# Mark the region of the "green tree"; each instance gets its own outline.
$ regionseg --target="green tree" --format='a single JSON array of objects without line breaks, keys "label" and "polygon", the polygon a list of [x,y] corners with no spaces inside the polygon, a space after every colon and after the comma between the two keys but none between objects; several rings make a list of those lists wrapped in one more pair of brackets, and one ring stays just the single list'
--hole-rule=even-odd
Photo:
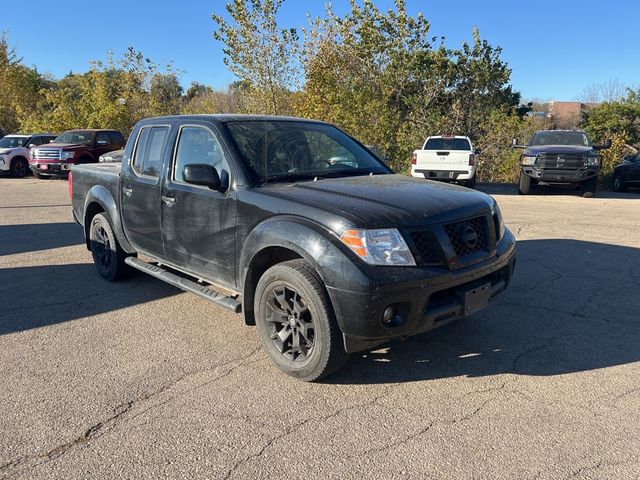
[{"label": "green tree", "polygon": [[298,46],[298,35],[296,29],[279,27],[276,18],[278,11],[284,0],[234,0],[227,3],[226,8],[230,17],[229,21],[219,15],[211,15],[216,27],[214,38],[224,44],[224,61],[230,70],[241,80],[247,82],[248,87],[243,109],[250,113],[277,114],[288,114],[291,110],[291,91],[295,89],[299,78],[299,67],[294,63]]}]

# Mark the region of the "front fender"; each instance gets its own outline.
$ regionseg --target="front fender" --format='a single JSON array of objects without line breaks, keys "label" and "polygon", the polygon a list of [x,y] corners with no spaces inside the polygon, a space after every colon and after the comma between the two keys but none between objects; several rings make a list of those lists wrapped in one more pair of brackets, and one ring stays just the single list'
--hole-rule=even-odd
[{"label": "front fender", "polygon": [[116,202],[111,193],[104,186],[98,185],[94,185],[88,192],[85,199],[83,225],[85,233],[85,238],[88,243],[88,227],[91,219],[95,214],[95,210],[90,206],[97,203],[107,214],[111,221],[111,226],[123,250],[129,253],[135,253],[136,251],[128,241],[124,233],[120,213]]},{"label": "front fender", "polygon": [[325,285],[336,315],[339,327],[343,330],[343,318],[338,306],[333,301],[330,287],[349,288],[356,290],[368,290],[369,282],[368,278],[358,265],[357,259],[352,259],[348,251],[331,232],[307,219],[292,217],[278,217],[263,222],[252,231],[245,241],[239,264],[243,297],[243,309],[246,321],[250,324],[253,314],[253,294],[258,278],[254,278],[252,271],[256,265],[255,259],[260,258],[261,253],[273,247],[283,248],[295,253],[313,266]]}]

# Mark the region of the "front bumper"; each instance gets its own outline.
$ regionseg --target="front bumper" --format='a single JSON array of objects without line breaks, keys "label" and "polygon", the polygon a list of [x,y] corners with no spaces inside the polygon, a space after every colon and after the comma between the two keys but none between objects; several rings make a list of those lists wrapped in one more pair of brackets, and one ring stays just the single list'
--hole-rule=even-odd
[{"label": "front bumper", "polygon": [[40,174],[49,175],[67,175],[71,169],[71,167],[75,165],[75,161],[56,161],[34,160],[30,160],[29,165],[32,171],[36,172]]},{"label": "front bumper", "polygon": [[[368,349],[392,339],[404,338],[439,327],[486,307],[493,298],[506,289],[514,272],[516,244],[513,235],[508,229],[502,240],[497,246],[496,255],[478,264],[452,271],[445,268],[387,267],[389,283],[371,282],[366,292],[327,287],[342,328],[346,350],[351,353]],[[383,312],[391,305],[397,313],[393,321],[386,325],[382,322]]]},{"label": "front bumper", "polygon": [[580,169],[566,170],[568,169],[546,169],[535,166],[523,166],[522,171],[524,174],[534,179],[545,182],[556,183],[561,183],[580,182],[589,179],[598,175],[599,171],[599,167],[594,166],[590,167],[584,167]]}]

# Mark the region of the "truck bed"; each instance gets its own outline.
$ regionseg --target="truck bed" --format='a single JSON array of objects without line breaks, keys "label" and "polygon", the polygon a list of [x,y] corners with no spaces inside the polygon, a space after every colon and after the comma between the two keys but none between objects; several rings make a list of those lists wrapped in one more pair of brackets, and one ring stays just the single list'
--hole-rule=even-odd
[{"label": "truck bed", "polygon": [[91,188],[98,186],[107,190],[115,200],[119,198],[119,182],[121,167],[121,163],[103,163],[101,164],[85,164],[73,166],[71,171],[72,177],[71,179],[73,192],[73,213],[76,220],[80,223],[82,223],[84,216],[85,201],[88,193]]}]

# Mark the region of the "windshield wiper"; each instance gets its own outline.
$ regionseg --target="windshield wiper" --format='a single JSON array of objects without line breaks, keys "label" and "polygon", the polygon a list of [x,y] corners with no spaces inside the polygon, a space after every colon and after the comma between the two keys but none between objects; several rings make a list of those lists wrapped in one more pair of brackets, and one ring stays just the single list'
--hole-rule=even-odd
[{"label": "windshield wiper", "polygon": [[339,170],[329,171],[318,174],[318,178],[337,178],[342,177],[361,176],[381,174],[386,172],[377,172],[370,169],[351,169],[347,170]]},{"label": "windshield wiper", "polygon": [[306,181],[310,181],[315,179],[318,175],[313,174],[289,173],[281,175],[267,177],[262,183],[277,182],[285,182]]}]

